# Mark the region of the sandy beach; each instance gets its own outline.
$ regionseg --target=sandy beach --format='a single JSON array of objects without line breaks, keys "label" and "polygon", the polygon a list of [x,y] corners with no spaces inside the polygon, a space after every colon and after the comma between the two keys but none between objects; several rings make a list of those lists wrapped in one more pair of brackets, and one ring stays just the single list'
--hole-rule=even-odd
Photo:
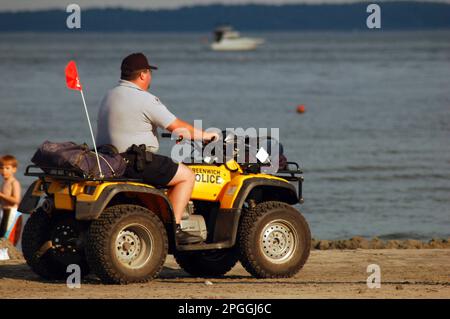
[{"label": "sandy beach", "polygon": [[[95,276],[89,276],[83,280],[80,289],[69,289],[64,282],[46,282],[36,276],[20,258],[0,262],[0,298],[146,298],[199,298],[203,299],[220,298],[388,298],[450,298],[450,249],[358,249],[354,250],[314,250],[304,268],[293,278],[264,280],[252,278],[239,263],[225,277],[218,279],[193,278],[179,268],[172,256],[168,256],[164,269],[156,280],[145,284],[136,284],[125,286],[102,285]],[[366,282],[369,275],[366,268],[370,264],[378,264],[381,270],[381,287],[369,289]]]}]

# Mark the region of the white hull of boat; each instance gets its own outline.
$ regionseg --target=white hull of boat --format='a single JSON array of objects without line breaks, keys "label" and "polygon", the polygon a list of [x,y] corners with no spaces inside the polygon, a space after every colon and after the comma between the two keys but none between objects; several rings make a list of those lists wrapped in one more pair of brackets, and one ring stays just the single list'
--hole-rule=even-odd
[{"label": "white hull of boat", "polygon": [[219,42],[215,42],[211,44],[211,49],[217,51],[243,51],[254,50],[264,42],[264,40],[260,39],[247,38],[229,39],[224,38]]}]

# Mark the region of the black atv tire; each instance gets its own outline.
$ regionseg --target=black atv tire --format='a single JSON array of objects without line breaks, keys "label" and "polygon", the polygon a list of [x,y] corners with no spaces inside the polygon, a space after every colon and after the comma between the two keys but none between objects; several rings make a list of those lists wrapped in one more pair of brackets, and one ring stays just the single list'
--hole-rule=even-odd
[{"label": "black atv tire", "polygon": [[37,209],[30,217],[24,227],[22,238],[22,251],[27,264],[31,267],[34,272],[43,278],[49,280],[61,280],[65,279],[71,274],[67,272],[67,267],[71,264],[76,264],[80,266],[81,270],[81,277],[88,275],[89,271],[83,249],[78,253],[71,255],[70,260],[63,260],[59,258],[55,249],[51,247],[45,249],[43,245],[48,242],[52,245],[56,244],[52,240],[52,234],[55,228],[59,225],[70,225],[75,231],[80,232],[79,226],[73,217],[65,213],[51,219],[49,215],[42,209]]},{"label": "black atv tire", "polygon": [[102,213],[98,219],[92,222],[89,229],[87,238],[86,253],[88,263],[95,274],[100,278],[103,283],[112,284],[124,284],[140,282],[146,282],[156,277],[162,269],[168,252],[168,240],[165,227],[157,215],[143,206],[123,204],[108,207]]},{"label": "black atv tire", "polygon": [[238,236],[238,244],[241,263],[246,270],[256,278],[286,278],[294,276],[304,265],[309,256],[311,243],[311,235],[309,227],[306,221],[299,211],[286,203],[274,201],[269,201],[258,204],[255,208],[247,210],[241,219]]},{"label": "black atv tire", "polygon": [[205,251],[190,251],[176,252],[174,256],[179,266],[189,274],[198,277],[220,277],[224,275],[235,266],[239,259],[238,252],[234,249],[223,249],[225,250]]}]

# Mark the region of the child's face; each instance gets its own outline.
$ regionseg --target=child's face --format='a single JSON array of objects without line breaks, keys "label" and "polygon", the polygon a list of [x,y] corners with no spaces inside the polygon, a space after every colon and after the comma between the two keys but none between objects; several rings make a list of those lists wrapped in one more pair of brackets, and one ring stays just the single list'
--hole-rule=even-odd
[{"label": "child's face", "polygon": [[7,179],[14,175],[16,172],[17,168],[12,166],[13,165],[7,164],[3,164],[5,165],[0,164],[0,174],[4,177],[2,178]]}]

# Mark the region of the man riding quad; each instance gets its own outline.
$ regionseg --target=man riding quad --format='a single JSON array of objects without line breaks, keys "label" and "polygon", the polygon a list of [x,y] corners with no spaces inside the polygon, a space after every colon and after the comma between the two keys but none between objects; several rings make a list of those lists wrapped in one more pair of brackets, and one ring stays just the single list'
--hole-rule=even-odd
[{"label": "man riding quad", "polygon": [[127,158],[131,158],[125,153],[131,145],[145,145],[149,160],[144,167],[138,169],[134,163],[129,163],[126,173],[127,178],[141,178],[147,183],[157,186],[170,186],[168,196],[172,204],[176,223],[176,235],[178,243],[185,244],[200,242],[202,238],[182,231],[180,224],[183,213],[190,199],[195,181],[195,176],[192,170],[182,163],[176,163],[170,158],[156,153],[159,147],[157,131],[158,126],[171,132],[186,130],[186,136],[196,137],[206,141],[219,138],[217,134],[202,131],[175,116],[167,108],[158,98],[147,91],[152,83],[152,72],[158,68],[149,64],[145,55],[141,53],[134,53],[123,59],[121,66],[121,79],[118,85],[107,93],[102,101],[98,116],[98,122],[97,145],[112,144]]},{"label": "man riding quad", "polygon": [[[255,150],[250,138],[237,143],[237,134],[225,132],[221,134],[204,132],[177,118],[154,96],[147,92],[155,69],[142,53],[135,53],[122,60],[120,84],[108,92],[102,101],[98,117],[97,145],[114,145],[127,162],[125,176],[99,177],[62,165],[29,165],[24,175],[37,177],[25,194],[19,208],[22,213],[31,214],[24,228],[22,239],[23,254],[30,268],[41,277],[53,280],[66,279],[68,266],[79,265],[82,277],[91,272],[96,274],[103,283],[123,284],[149,281],[157,276],[163,268],[167,254],[172,254],[183,270],[194,276],[223,276],[239,262],[253,276],[259,278],[282,278],[294,276],[303,266],[308,258],[311,244],[311,234],[306,220],[294,206],[303,203],[302,188],[303,179],[299,164],[284,159],[280,143],[280,170],[271,172],[266,171],[265,151],[258,139],[256,162],[249,160]],[[157,126],[188,139],[194,149],[201,145],[203,154],[213,146],[214,151],[200,160],[176,164],[171,158],[157,154],[158,149]],[[267,150],[273,163],[276,147]],[[225,162],[220,159],[222,153],[227,154]],[[239,160],[241,154],[246,160]]]}]

